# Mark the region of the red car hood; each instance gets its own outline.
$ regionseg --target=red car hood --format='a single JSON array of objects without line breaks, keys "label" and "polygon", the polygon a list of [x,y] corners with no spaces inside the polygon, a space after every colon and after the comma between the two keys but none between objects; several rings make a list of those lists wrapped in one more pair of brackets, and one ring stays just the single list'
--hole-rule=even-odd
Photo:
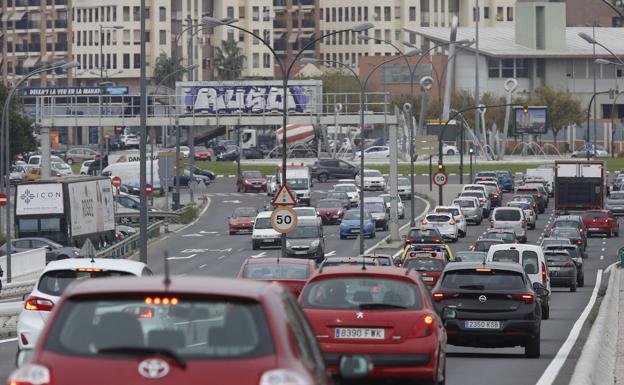
[{"label": "red car hood", "polygon": [[233,217],[229,219],[229,223],[232,225],[252,225],[252,223],[254,219],[253,217]]},{"label": "red car hood", "polygon": [[331,214],[329,215],[334,215],[344,209],[341,208],[317,208],[317,212],[318,211],[320,215]]},{"label": "red car hood", "polygon": [[266,179],[262,178],[248,178],[244,180],[246,180],[251,183],[261,183],[266,184]]},{"label": "red car hood", "polygon": [[258,281],[263,281],[268,282],[279,283],[287,287],[293,294],[296,298],[298,297],[307,281],[308,280],[304,280],[274,279],[270,280],[260,279],[255,279]]}]

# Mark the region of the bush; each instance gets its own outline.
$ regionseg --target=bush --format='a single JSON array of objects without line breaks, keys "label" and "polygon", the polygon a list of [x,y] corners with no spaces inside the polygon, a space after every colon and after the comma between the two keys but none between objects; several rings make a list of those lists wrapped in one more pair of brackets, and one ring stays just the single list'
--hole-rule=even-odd
[{"label": "bush", "polygon": [[196,207],[192,206],[188,206],[180,215],[179,219],[179,223],[184,224],[188,224],[194,221],[198,217],[199,211]]}]

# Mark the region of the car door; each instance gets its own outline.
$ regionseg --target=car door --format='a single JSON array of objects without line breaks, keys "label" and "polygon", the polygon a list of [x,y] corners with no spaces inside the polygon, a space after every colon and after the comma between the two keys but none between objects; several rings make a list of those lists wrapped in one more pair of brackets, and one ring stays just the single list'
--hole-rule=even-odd
[{"label": "car door", "polygon": [[344,161],[340,160],[339,163],[339,168],[338,166],[339,173],[338,177],[341,178],[352,178],[354,177],[353,166],[352,166],[348,163]]},{"label": "car door", "polygon": [[329,178],[339,178],[340,168],[339,161],[335,160],[327,160],[322,162],[321,167],[323,169],[327,172]]}]

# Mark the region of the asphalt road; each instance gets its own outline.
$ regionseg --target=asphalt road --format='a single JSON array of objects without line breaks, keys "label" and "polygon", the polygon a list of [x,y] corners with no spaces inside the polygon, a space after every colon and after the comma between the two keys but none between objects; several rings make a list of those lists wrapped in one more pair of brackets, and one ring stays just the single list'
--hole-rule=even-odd
[{"label": "asphalt road", "polygon": [[[496,384],[536,384],[557,353],[590,298],[595,282],[598,269],[603,269],[616,260],[616,252],[621,243],[619,238],[594,237],[590,239],[587,250],[589,258],[585,260],[585,286],[573,294],[566,288],[553,288],[550,320],[542,321],[541,346],[541,359],[524,359],[523,348],[493,349],[479,349],[449,346],[447,364],[447,384]],[[157,274],[163,271],[165,250],[169,255],[172,274],[177,275],[235,276],[245,258],[252,257],[277,256],[279,249],[252,250],[250,235],[228,235],[226,219],[237,206],[255,206],[262,209],[271,199],[264,194],[251,193],[243,194],[235,193],[234,180],[230,178],[221,178],[209,187],[210,205],[202,217],[194,224],[178,232],[169,234],[163,239],[150,245],[148,263]],[[326,255],[355,255],[358,251],[358,240],[339,240],[338,226],[326,226]],[[4,381],[13,368],[16,342],[0,343],[0,381]],[[468,226],[468,236],[451,245],[454,251],[466,250],[475,239],[485,231],[488,224],[485,220],[481,226]],[[536,244],[553,212],[550,208],[545,214],[540,215],[536,230],[529,230],[528,242]],[[312,201],[322,198],[323,192],[331,189],[332,183],[316,183],[314,189]],[[388,233],[378,231],[376,239],[366,239],[366,248],[372,246]],[[425,208],[425,202],[416,199],[416,212],[420,214]],[[555,383],[560,384],[567,383],[569,373],[562,373]],[[409,214],[409,201],[405,201],[405,211]],[[427,183],[419,176],[418,183]]]}]

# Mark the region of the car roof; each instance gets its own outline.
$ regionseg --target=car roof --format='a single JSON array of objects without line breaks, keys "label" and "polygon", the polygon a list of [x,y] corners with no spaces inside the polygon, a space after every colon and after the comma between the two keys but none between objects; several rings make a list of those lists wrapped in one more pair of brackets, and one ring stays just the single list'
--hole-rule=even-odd
[{"label": "car roof", "polygon": [[520,264],[504,262],[463,262],[461,263],[451,263],[446,265],[445,272],[451,271],[464,270],[468,270],[480,268],[490,268],[498,270],[503,270],[512,271],[524,274],[524,267]]},{"label": "car roof", "polygon": [[337,183],[339,184],[335,184],[334,187],[335,188],[339,186],[351,186],[358,187],[353,183]]},{"label": "car roof", "polygon": [[500,239],[490,238],[479,238],[474,242],[476,243],[480,242],[484,242],[493,243],[491,242],[502,244],[504,243],[504,241]]},{"label": "car roof", "polygon": [[106,270],[112,270],[128,272],[138,276],[143,272],[143,269],[148,266],[141,262],[124,259],[98,258],[69,258],[50,262],[49,262],[44,269],[42,274],[46,272],[60,270],[70,270],[79,269],[98,268]]},{"label": "car roof", "polygon": [[[369,265],[368,264],[364,270],[362,265],[355,265],[347,264],[349,265],[328,266],[313,273],[308,282],[327,276],[358,275],[380,276],[400,278],[404,280],[406,276],[406,269],[391,266]],[[415,277],[411,276],[412,280]]]},{"label": "car roof", "polygon": [[277,264],[275,263],[294,265],[309,265],[312,260],[308,259],[296,258],[284,258],[268,257],[256,258],[248,257],[243,263],[243,265],[252,264],[268,264],[272,263]]},{"label": "car roof", "polygon": [[549,241],[558,241],[563,242],[567,241],[570,242],[568,238],[556,237],[548,237],[543,239],[542,242]]},{"label": "car roof", "polygon": [[384,199],[381,197],[365,197],[364,200],[365,204],[367,202],[383,202],[385,203]]},{"label": "car roof", "polygon": [[491,246],[490,251],[490,252],[498,250],[503,250],[512,249],[524,251],[528,250],[537,252],[539,256],[539,253],[543,251],[542,250],[541,246],[537,245],[525,244],[516,244],[506,243],[504,244]]}]

